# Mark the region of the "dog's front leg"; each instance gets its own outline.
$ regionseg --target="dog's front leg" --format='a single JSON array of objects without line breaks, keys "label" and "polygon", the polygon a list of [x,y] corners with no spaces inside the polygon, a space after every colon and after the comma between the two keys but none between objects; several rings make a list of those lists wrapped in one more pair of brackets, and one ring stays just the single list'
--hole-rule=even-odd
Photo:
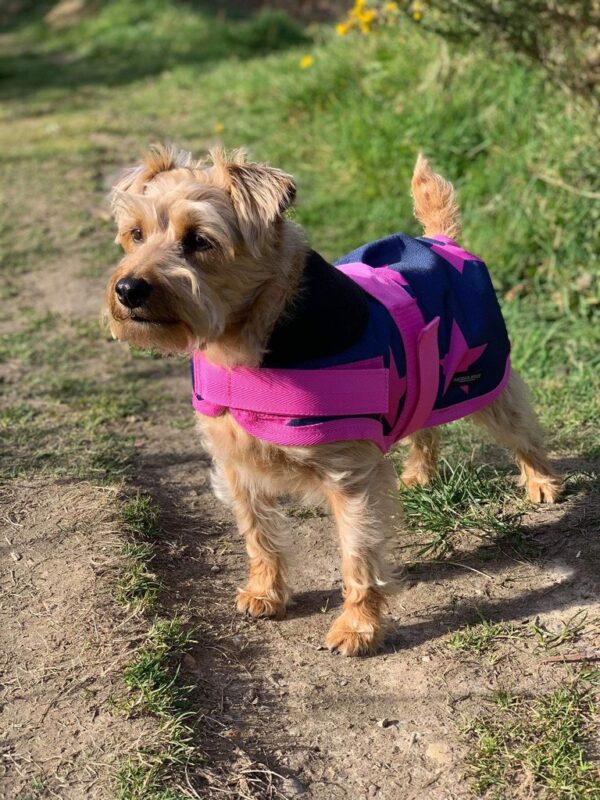
[{"label": "dog's front leg", "polygon": [[290,591],[287,584],[287,569],[285,551],[283,516],[276,506],[274,498],[268,495],[251,479],[246,479],[232,464],[225,464],[223,468],[223,474],[227,482],[235,515],[239,529],[244,537],[250,562],[249,580],[245,589],[238,590],[237,607],[240,612],[247,612],[253,616],[282,616],[290,597]]},{"label": "dog's front leg", "polygon": [[350,484],[346,478],[327,492],[333,513],[337,524],[342,554],[342,572],[344,587],[344,610],[329,631],[326,641],[329,648],[348,656],[364,654],[375,651],[383,639],[382,610],[385,601],[384,589],[389,583],[385,561],[386,542],[390,531],[393,508],[392,494],[395,484],[395,477],[392,465],[379,455],[371,469],[365,468],[359,480],[354,472]]}]

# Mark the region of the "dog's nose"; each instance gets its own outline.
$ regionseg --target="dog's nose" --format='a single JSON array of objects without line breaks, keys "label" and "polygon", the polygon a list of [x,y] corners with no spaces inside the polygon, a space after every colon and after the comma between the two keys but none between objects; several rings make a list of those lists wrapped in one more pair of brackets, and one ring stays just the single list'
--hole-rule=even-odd
[{"label": "dog's nose", "polygon": [[118,281],[115,287],[116,294],[122,304],[131,309],[137,308],[141,306],[152,290],[152,286],[145,280],[141,278],[125,278]]}]

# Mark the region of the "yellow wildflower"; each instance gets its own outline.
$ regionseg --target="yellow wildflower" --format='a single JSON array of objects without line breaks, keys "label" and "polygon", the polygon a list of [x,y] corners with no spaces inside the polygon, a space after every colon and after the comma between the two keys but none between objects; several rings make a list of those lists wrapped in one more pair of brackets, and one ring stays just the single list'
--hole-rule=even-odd
[{"label": "yellow wildflower", "polygon": [[355,4],[349,13],[349,17],[352,19],[359,20],[362,14],[364,13],[366,0],[356,0]]},{"label": "yellow wildflower", "polygon": [[396,0],[390,0],[392,1],[386,3],[384,7],[385,12],[389,14],[395,14],[399,11],[399,7],[397,2],[394,1]]},{"label": "yellow wildflower", "polygon": [[358,20],[360,28],[363,33],[368,33],[376,17],[376,11],[372,10],[366,10],[360,13]]},{"label": "yellow wildflower", "polygon": [[343,36],[347,35],[351,28],[351,22],[343,22],[336,25],[336,32],[339,36]]},{"label": "yellow wildflower", "polygon": [[222,122],[218,122],[214,124],[213,129],[213,130],[215,134],[219,134],[223,132],[225,127],[223,123]]},{"label": "yellow wildflower", "polygon": [[314,63],[314,57],[311,55],[306,55],[300,60],[299,65],[301,69],[307,69],[311,67]]},{"label": "yellow wildflower", "polygon": [[413,3],[412,10],[412,15],[414,20],[418,22],[422,19],[423,15],[423,9],[421,5],[418,1]]}]

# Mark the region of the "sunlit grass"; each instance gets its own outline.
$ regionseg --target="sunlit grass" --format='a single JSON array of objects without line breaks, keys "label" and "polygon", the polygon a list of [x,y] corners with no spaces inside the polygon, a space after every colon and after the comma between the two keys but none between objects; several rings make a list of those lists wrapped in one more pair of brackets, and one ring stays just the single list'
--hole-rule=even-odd
[{"label": "sunlit grass", "polygon": [[519,796],[532,782],[550,800],[592,800],[600,795],[600,773],[586,752],[585,743],[594,730],[593,721],[597,699],[598,673],[587,672],[547,694],[531,698],[501,691],[491,698],[488,711],[465,724],[463,731],[473,750],[469,757],[470,769],[477,793],[496,800],[503,800],[509,796]]}]

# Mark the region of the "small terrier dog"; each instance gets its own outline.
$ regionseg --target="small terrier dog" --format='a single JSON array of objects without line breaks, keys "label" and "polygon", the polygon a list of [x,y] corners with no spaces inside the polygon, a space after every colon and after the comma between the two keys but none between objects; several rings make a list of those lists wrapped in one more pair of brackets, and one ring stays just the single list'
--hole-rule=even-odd
[{"label": "small terrier dog", "polygon": [[[508,365],[508,341],[483,263],[453,242],[459,231],[459,209],[452,185],[432,171],[425,157],[419,156],[411,182],[416,216],[425,231],[420,240],[397,235],[359,252],[361,264],[335,269],[308,248],[303,232],[284,215],[297,194],[292,177],[269,166],[247,162],[242,152],[213,151],[206,161],[194,162],[189,154],[158,145],[120,179],[112,192],[112,205],[124,254],[107,287],[108,317],[113,336],[139,347],[194,356],[194,400],[205,445],[214,460],[213,488],[217,496],[232,506],[251,561],[248,583],[237,595],[237,610],[256,616],[282,616],[290,599],[283,520],[276,501],[289,493],[328,504],[337,524],[342,558],[344,608],[327,635],[327,647],[348,656],[374,652],[383,637],[382,610],[386,591],[393,585],[384,558],[394,512],[395,472],[384,453],[398,439],[408,435],[409,449],[401,480],[408,486],[425,485],[435,473],[440,439],[436,425],[467,414],[513,451],[529,496],[535,502],[555,502],[561,483],[549,464],[541,433],[522,381]],[[452,322],[440,321],[440,313],[417,307],[413,291],[419,282],[447,306],[449,283],[461,280],[470,271],[485,284],[464,308],[452,307]],[[502,358],[478,368],[495,346],[478,340],[475,306],[487,303],[500,333]],[[403,356],[369,353],[360,343],[371,329],[393,340]],[[403,275],[389,266],[390,242],[408,265]],[[473,400],[487,369],[498,372],[492,389]],[[386,308],[384,293],[398,290],[403,298]],[[451,394],[462,410],[453,414],[443,405]],[[423,278],[422,265],[435,261],[436,274]],[[392,383],[396,390],[395,409],[389,408]]]}]

